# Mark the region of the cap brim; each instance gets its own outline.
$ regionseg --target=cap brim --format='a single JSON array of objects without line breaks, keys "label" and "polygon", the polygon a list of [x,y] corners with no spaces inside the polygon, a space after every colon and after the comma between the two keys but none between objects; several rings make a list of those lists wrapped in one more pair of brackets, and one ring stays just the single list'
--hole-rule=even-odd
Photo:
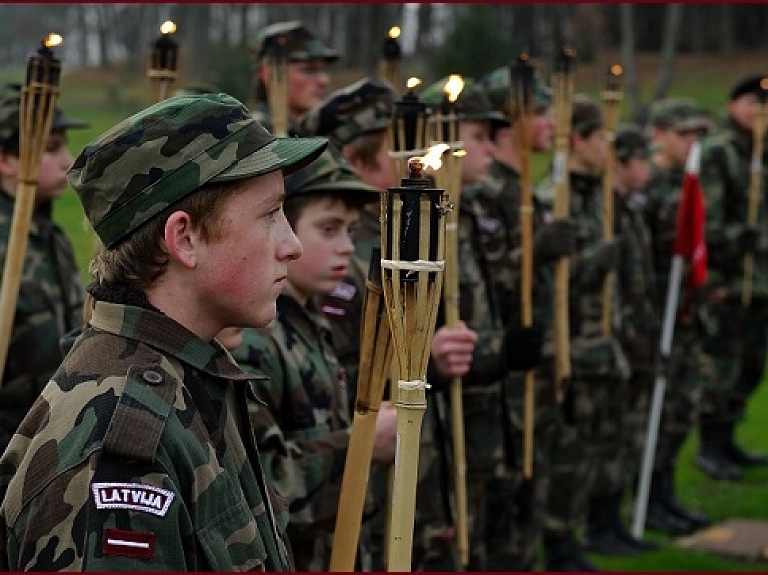
[{"label": "cap brim", "polygon": [[285,176],[311,163],[328,147],[328,140],[324,138],[277,138],[266,145],[238,161],[208,181],[213,182],[221,182],[263,175],[278,170],[282,170]]},{"label": "cap brim", "polygon": [[79,129],[87,128],[90,127],[90,123],[80,120],[72,118],[62,117],[55,117],[52,124],[52,130]]}]

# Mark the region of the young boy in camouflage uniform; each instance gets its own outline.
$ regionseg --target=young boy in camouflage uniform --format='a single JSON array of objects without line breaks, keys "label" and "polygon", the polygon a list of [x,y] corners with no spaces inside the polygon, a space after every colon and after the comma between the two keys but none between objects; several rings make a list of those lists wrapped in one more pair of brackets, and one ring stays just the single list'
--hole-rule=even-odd
[{"label": "young boy in camouflage uniform", "polygon": [[[277,299],[277,320],[262,330],[245,330],[242,344],[233,354],[242,366],[271,376],[268,382],[258,382],[254,390],[260,402],[251,404],[251,414],[265,472],[288,502],[291,516],[288,532],[296,560],[297,571],[327,570],[349,438],[350,418],[344,373],[334,351],[329,324],[319,308],[317,296],[330,293],[346,275],[353,250],[352,235],[364,203],[379,201],[379,190],[359,181],[343,160],[330,150],[312,165],[287,178],[285,210],[289,222],[304,246],[303,256],[289,267],[286,286]],[[374,461],[392,463],[394,456],[396,415],[393,405],[385,405],[379,410],[373,456]]]},{"label": "young boy in camouflage uniform", "polygon": [[[597,514],[605,506],[617,504],[613,494],[621,479],[622,469],[619,456],[622,450],[620,407],[625,392],[629,369],[618,339],[617,291],[612,294],[612,331],[607,337],[601,333],[603,280],[607,273],[616,270],[619,253],[618,240],[606,241],[602,240],[603,204],[602,177],[606,151],[602,112],[597,99],[578,93],[573,99],[570,148],[568,162],[570,216],[578,226],[576,252],[570,257],[569,304],[570,354],[573,375],[565,390],[560,421],[553,448],[551,483],[544,535],[547,570],[591,570],[574,551],[576,529],[586,518],[588,529],[600,523]],[[549,207],[554,203],[554,184],[550,176],[535,190],[539,199]],[[635,550],[628,542],[624,545],[611,545],[604,551],[626,554]]]},{"label": "young boy in camouflage uniform", "polygon": [[[27,248],[22,267],[22,275],[10,338],[6,364],[0,382],[0,453],[4,451],[17,427],[64,357],[59,345],[59,338],[82,323],[83,287],[71,242],[52,218],[53,201],[63,193],[67,185],[66,172],[73,160],[67,148],[66,130],[87,127],[86,123],[66,117],[58,108],[54,116],[51,134],[42,154]],[[0,271],[5,264],[13,214],[19,166],[19,151],[20,85],[7,86],[0,102]]]},{"label": "young boy in camouflage uniform", "polygon": [[[748,401],[762,379],[768,344],[768,206],[764,196],[768,180],[768,170],[762,169],[759,192],[762,196],[759,203],[756,225],[748,223],[749,185],[752,170],[753,128],[758,110],[763,75],[742,79],[732,88],[725,118],[717,131],[702,142],[701,181],[707,205],[706,239],[709,256],[707,284],[702,288],[707,295],[706,310],[712,330],[705,343],[705,380],[700,413],[700,446],[694,463],[713,479],[740,479],[742,467],[768,464],[765,454],[749,452],[736,443],[736,425],[743,419]],[[743,262],[747,253],[753,254],[753,270],[750,281],[751,301],[746,306],[741,303],[745,278]],[[764,147],[762,166],[766,165],[768,148]]]},{"label": "young boy in camouflage uniform", "polygon": [[307,112],[320,102],[330,81],[327,67],[339,58],[338,52],[325,44],[310,31],[303,23],[296,21],[290,21],[270,24],[259,31],[251,49],[253,65],[252,75],[254,103],[253,112],[258,121],[271,131],[271,108],[276,104],[269,101],[269,89],[270,67],[268,57],[278,39],[286,40],[283,49],[287,61],[286,70],[286,90],[289,133],[295,133],[298,117]]},{"label": "young boy in camouflage uniform", "polygon": [[[709,521],[706,517],[684,507],[675,494],[675,471],[678,455],[697,419],[702,387],[700,367],[704,334],[695,306],[681,305],[677,313],[669,363],[666,373],[667,380],[651,481],[646,520],[647,527],[674,535],[686,534],[706,525]],[[686,162],[693,145],[709,127],[709,122],[694,100],[688,98],[674,97],[660,100],[652,104],[649,118],[652,146],[650,179],[646,187],[647,202],[644,208],[644,215],[650,234],[655,280],[655,309],[659,319],[663,316],[667,295],[671,262],[673,258],[679,206]],[[659,343],[658,337],[655,346],[658,351]]]},{"label": "young boy in camouflage uniform", "polygon": [[[534,471],[531,481],[525,481],[523,475],[524,391],[524,370],[508,371],[502,384],[503,428],[506,435],[504,465],[492,481],[488,497],[489,547],[492,551],[487,567],[492,570],[535,571],[542,532],[543,508],[548,482],[550,445],[559,407],[555,400],[553,378],[545,375],[554,368],[551,355],[542,357],[540,365],[534,359],[542,355],[541,343],[533,342],[525,353],[531,357],[531,368],[537,368],[536,379],[534,450]],[[518,138],[522,125],[519,111],[510,109],[511,81],[509,66],[493,70],[482,81],[495,109],[511,117],[511,126],[497,126],[493,134],[495,150],[488,177],[474,195],[477,247],[487,267],[486,273],[494,285],[495,297],[501,307],[498,313],[509,326],[521,326],[521,233],[520,224],[522,152]],[[575,244],[575,225],[567,219],[544,223],[542,207],[533,197],[533,263],[534,267],[533,292],[534,324],[546,338],[551,338],[552,263],[573,251]],[[554,128],[550,110],[551,92],[535,74],[533,93],[533,113],[530,126],[532,152],[546,151],[552,148]]]},{"label": "young boy in camouflage uniform", "polygon": [[301,255],[301,246],[283,215],[283,175],[312,161],[327,144],[324,139],[276,139],[260,126],[242,103],[224,94],[170,98],[142,111],[115,126],[86,147],[66,174],[103,245],[92,261],[94,307],[91,321],[25,418],[0,461],[0,565],[4,570],[175,571],[291,570],[292,564],[284,534],[288,514],[262,473],[247,410],[248,380],[265,376],[245,373],[214,338],[223,328],[234,325],[262,326],[271,321],[289,262]]}]

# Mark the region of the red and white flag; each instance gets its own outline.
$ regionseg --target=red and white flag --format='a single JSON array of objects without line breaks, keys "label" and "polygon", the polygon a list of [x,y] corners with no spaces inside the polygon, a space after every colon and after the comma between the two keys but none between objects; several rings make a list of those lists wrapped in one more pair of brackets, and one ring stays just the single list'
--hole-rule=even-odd
[{"label": "red and white flag", "polygon": [[704,197],[699,177],[700,155],[700,143],[695,142],[691,148],[688,157],[681,192],[681,198],[677,215],[676,235],[674,253],[690,262],[687,291],[688,300],[691,294],[705,282],[707,277],[707,261],[708,257],[705,239],[705,225],[706,211]]}]

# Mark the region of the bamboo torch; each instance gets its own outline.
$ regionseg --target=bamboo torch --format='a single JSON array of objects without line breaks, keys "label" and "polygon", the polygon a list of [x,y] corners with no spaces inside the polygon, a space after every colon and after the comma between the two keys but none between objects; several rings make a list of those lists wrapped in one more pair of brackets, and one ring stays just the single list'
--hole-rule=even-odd
[{"label": "bamboo torch", "polygon": [[[621,83],[622,67],[618,64],[614,64],[609,70],[606,76],[605,88],[602,95],[605,121],[605,135],[607,142],[606,157],[603,176],[603,239],[610,242],[613,238],[614,216],[614,207],[615,143],[615,131],[619,120],[622,96]],[[604,276],[602,312],[602,334],[607,336],[611,333],[612,289],[615,273],[611,271]]]},{"label": "bamboo torch", "polygon": [[361,327],[361,349],[356,401],[350,438],[342,482],[330,561],[330,570],[352,572],[354,568],[375,436],[376,422],[392,360],[392,348],[388,322],[386,317],[382,295],[381,268],[381,251],[377,247],[372,253],[363,311],[363,321]]},{"label": "bamboo torch", "polygon": [[[444,98],[431,122],[433,129],[432,140],[444,144],[442,168],[435,173],[436,186],[445,190],[453,209],[448,213],[445,228],[445,272],[443,293],[446,325],[453,328],[459,324],[458,237],[458,221],[462,179],[461,156],[465,154],[459,134],[460,118],[455,104],[464,86],[464,82],[460,75],[453,74],[449,76],[444,88]],[[449,390],[453,444],[453,457],[455,488],[457,550],[462,564],[466,567],[469,561],[469,538],[464,417],[461,377],[455,377],[450,381]]]},{"label": "bamboo torch", "polygon": [[18,176],[15,193],[14,207],[0,289],[0,375],[4,372],[23,269],[23,261],[27,249],[29,230],[33,213],[41,159],[49,138],[59,92],[61,64],[54,54],[52,48],[61,44],[64,38],[52,32],[44,39],[40,48],[28,58],[25,83],[20,95],[19,140],[20,151],[19,155]]},{"label": "bamboo torch", "polygon": [[[409,175],[401,181],[401,187],[389,188],[387,194],[386,216],[382,228],[382,261],[384,294],[398,372],[396,404],[397,416],[397,443],[392,494],[392,508],[388,552],[388,571],[411,571],[414,518],[421,426],[426,408],[426,373],[443,279],[444,259],[445,214],[451,208],[446,204],[443,190],[429,187],[429,182],[422,170],[433,161],[428,155],[409,160]],[[435,155],[433,166],[439,167],[439,156]]]},{"label": "bamboo torch", "polygon": [[[571,69],[575,51],[569,46],[564,45],[557,59],[553,79],[553,92],[555,123],[555,146],[553,162],[553,178],[555,190],[554,209],[554,219],[566,219],[569,215],[569,186],[568,159],[570,142],[573,83]],[[562,401],[565,387],[571,376],[571,367],[569,345],[568,293],[569,289],[569,258],[564,256],[560,258],[555,267],[555,315],[554,319],[555,331],[555,370],[557,399]]]},{"label": "bamboo torch", "polygon": [[278,35],[272,40],[271,45],[267,47],[266,57],[269,70],[268,103],[270,111],[273,135],[285,138],[288,134],[288,99],[287,76],[287,52],[288,36]]},{"label": "bamboo torch", "polygon": [[170,88],[177,78],[178,44],[172,37],[176,30],[176,24],[168,19],[160,27],[161,34],[152,45],[151,64],[147,74],[151,81],[153,102],[157,103],[165,99],[168,95]]},{"label": "bamboo torch", "polygon": [[[514,133],[517,140],[515,147],[520,157],[521,195],[520,200],[521,250],[521,317],[523,326],[530,327],[533,323],[532,293],[533,271],[533,252],[532,247],[533,227],[533,201],[531,167],[532,141],[532,96],[534,73],[527,54],[523,53],[519,55],[515,66],[511,67],[511,95],[510,110],[517,115],[518,128]],[[534,370],[528,370],[525,375],[524,400],[524,437],[523,474],[526,479],[531,479],[533,472],[533,451],[535,416],[535,377]]]},{"label": "bamboo torch", "polygon": [[381,75],[388,80],[395,90],[399,92],[400,82],[400,63],[402,55],[402,50],[398,40],[402,30],[397,26],[392,26],[389,31],[382,48]]},{"label": "bamboo torch", "polygon": [[[757,225],[760,201],[762,193],[764,138],[766,129],[766,102],[768,94],[768,77],[761,79],[758,95],[759,111],[754,115],[752,134],[753,138],[752,151],[752,158],[750,168],[749,200],[748,205],[747,224],[753,227]],[[749,252],[744,255],[743,267],[742,306],[746,308],[751,304],[752,288],[752,279],[754,263],[754,254]]]}]

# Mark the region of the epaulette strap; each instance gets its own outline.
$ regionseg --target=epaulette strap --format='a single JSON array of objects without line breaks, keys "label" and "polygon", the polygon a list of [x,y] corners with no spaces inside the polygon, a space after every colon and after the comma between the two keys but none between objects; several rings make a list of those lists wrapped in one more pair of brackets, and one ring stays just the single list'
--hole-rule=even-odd
[{"label": "epaulette strap", "polygon": [[149,461],[154,459],[164,428],[174,400],[176,387],[171,376],[157,365],[139,366],[133,365],[127,372],[125,386],[114,412],[104,439],[103,447],[105,451],[128,458]]}]

